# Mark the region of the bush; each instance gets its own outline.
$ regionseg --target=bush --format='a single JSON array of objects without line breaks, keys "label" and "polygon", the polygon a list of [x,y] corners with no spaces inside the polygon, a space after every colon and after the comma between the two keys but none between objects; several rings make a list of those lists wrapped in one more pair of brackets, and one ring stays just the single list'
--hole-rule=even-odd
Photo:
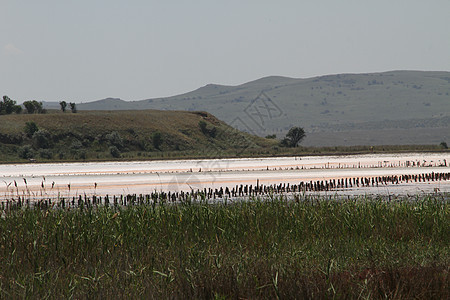
[{"label": "bush", "polygon": [[205,121],[201,120],[198,124],[201,130],[204,134],[207,134],[207,125]]},{"label": "bush", "polygon": [[46,111],[43,107],[43,103],[35,100],[30,100],[32,101],[25,101],[23,104],[28,114],[33,114],[35,113],[42,114],[46,113]]},{"label": "bush", "polygon": [[152,141],[154,148],[159,149],[160,151],[160,147],[162,143],[162,136],[160,132],[155,132],[152,137]]},{"label": "bush", "polygon": [[198,124],[203,134],[204,134],[213,138],[215,138],[216,137],[217,129],[216,127],[211,128],[213,129],[209,129],[207,128],[207,124],[204,120],[200,120]]},{"label": "bush", "polygon": [[16,101],[12,100],[7,96],[3,96],[3,102],[0,102],[0,115],[16,113],[18,114],[22,111],[22,107],[20,105],[16,105]]},{"label": "bush", "polygon": [[209,129],[209,133],[210,137],[215,138],[217,133],[217,129],[218,128],[214,127],[210,130]]},{"label": "bush", "polygon": [[78,140],[74,140],[71,144],[71,149],[81,149],[83,147],[82,143]]},{"label": "bush", "polygon": [[[70,152],[74,159],[86,159],[87,157],[87,153],[85,149],[71,149]],[[63,155],[62,152],[61,154],[60,152],[60,159]]]},{"label": "bush", "polygon": [[78,158],[81,159],[85,159],[87,158],[87,154],[86,150],[82,149],[83,150],[79,150],[78,153]]},{"label": "bush", "polygon": [[116,146],[110,146],[109,149],[110,154],[115,158],[119,158],[121,155],[120,151],[119,150]]},{"label": "bush", "polygon": [[52,143],[51,138],[51,136],[49,132],[45,130],[38,130],[38,131],[34,133],[32,137],[34,147],[38,149],[40,148],[45,149],[50,148]]},{"label": "bush", "polygon": [[31,138],[35,132],[37,132],[39,129],[35,122],[31,121],[32,122],[26,122],[25,126],[24,131],[27,136],[27,137]]},{"label": "bush", "polygon": [[40,157],[46,159],[52,159],[53,155],[53,152],[51,150],[47,149],[41,149],[39,152]]},{"label": "bush", "polygon": [[21,158],[26,159],[30,159],[34,157],[35,153],[33,149],[30,145],[26,145],[21,147],[18,149],[18,156]]},{"label": "bush", "polygon": [[120,135],[117,131],[114,131],[106,135],[106,138],[109,143],[113,146],[115,146],[119,149],[122,149],[123,147],[123,140]]}]

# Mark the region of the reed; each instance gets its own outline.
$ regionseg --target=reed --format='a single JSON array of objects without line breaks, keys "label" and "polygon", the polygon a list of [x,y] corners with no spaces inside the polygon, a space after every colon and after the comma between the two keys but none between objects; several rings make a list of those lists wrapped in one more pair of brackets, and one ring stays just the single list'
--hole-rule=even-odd
[{"label": "reed", "polygon": [[179,204],[162,202],[128,206],[114,205],[105,206],[81,205],[77,207],[41,209],[25,206],[0,210],[0,298],[86,298],[144,298],[359,298],[449,298],[450,278],[450,209],[449,194],[436,194],[417,197],[408,201],[361,197],[345,200],[314,198],[301,195],[294,202],[278,196],[234,202],[185,201]]}]

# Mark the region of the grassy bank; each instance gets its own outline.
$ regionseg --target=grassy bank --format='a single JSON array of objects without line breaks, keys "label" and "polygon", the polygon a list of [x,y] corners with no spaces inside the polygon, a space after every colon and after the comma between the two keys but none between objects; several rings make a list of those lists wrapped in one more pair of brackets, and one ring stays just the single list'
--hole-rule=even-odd
[{"label": "grassy bank", "polygon": [[450,286],[450,204],[447,195],[435,194],[417,197],[414,201],[384,201],[380,199],[358,198],[344,201],[316,200],[287,201],[282,198],[264,201],[256,200],[230,204],[187,203],[176,205],[168,204],[141,206],[41,210],[26,208],[0,211],[0,298],[34,297],[39,298],[85,298],[139,297],[158,298],[333,298],[448,298]]},{"label": "grassy bank", "polygon": [[0,161],[27,161],[31,159],[39,161],[60,161],[164,158],[186,156],[205,157],[211,157],[225,155],[239,155],[244,153],[248,155],[276,145],[277,141],[262,138],[238,131],[206,112],[163,111],[148,110],[144,111],[102,111],[71,113],[64,113],[56,111],[51,111],[46,114],[25,114],[0,116]]}]

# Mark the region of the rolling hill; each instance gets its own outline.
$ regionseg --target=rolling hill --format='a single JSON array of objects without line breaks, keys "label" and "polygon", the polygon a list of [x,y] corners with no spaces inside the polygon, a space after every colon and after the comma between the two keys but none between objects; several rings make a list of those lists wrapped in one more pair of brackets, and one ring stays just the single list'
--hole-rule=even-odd
[{"label": "rolling hill", "polygon": [[78,105],[78,110],[133,110],[152,109],[167,110],[208,111],[235,128],[262,136],[275,134],[281,139],[292,126],[302,126],[308,134],[302,145],[309,146],[367,145],[398,144],[435,144],[450,140],[450,72],[406,71],[393,71],[383,73],[330,75],[304,79],[271,76],[236,86],[228,86],[209,84],[194,91],[173,97],[149,99],[138,101],[126,101],[110,98]]},{"label": "rolling hill", "polygon": [[[266,139],[236,130],[210,114],[205,112],[169,111],[143,110],[139,111],[81,111],[75,114],[69,112],[51,111],[45,114],[13,114],[0,116],[0,162],[31,159],[46,160],[109,160],[113,158],[133,159],[196,157],[221,157],[260,154],[278,143],[274,140]],[[37,128],[31,132],[25,129],[30,122],[36,124]]]}]

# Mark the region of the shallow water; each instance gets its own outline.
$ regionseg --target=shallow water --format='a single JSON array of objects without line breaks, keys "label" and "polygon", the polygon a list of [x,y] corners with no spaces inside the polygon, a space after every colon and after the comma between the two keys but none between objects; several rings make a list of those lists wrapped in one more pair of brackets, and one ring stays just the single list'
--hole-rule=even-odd
[{"label": "shallow water", "polygon": [[[284,183],[297,184],[302,181],[312,181],[345,178],[416,174],[429,173],[450,173],[450,155],[446,153],[407,153],[405,154],[370,154],[366,155],[259,158],[159,161],[118,162],[86,163],[19,164],[0,165],[0,178],[3,182],[0,191],[0,198],[11,198],[24,195],[30,198],[55,197],[70,197],[80,195],[91,195],[146,194],[156,191],[176,192],[208,188],[233,187],[237,185],[276,184]],[[439,181],[426,183],[415,183],[337,190],[329,193],[352,195],[359,194],[413,194],[438,191],[450,193],[450,181]]]}]

